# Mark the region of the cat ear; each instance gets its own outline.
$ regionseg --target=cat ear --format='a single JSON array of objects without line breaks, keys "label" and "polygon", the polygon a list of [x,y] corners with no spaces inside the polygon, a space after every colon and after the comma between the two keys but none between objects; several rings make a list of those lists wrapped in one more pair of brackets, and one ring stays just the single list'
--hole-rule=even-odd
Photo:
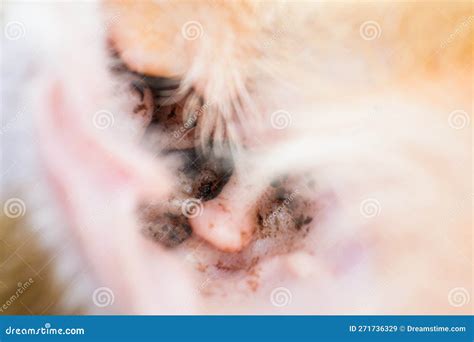
[{"label": "cat ear", "polygon": [[[27,88],[33,90],[27,94],[35,110],[32,115],[35,143],[29,148],[33,149],[40,166],[41,177],[45,176],[50,195],[61,213],[67,227],[57,232],[57,242],[63,244],[62,234],[73,237],[71,248],[78,250],[98,286],[108,287],[114,294],[115,304],[112,308],[115,312],[170,313],[193,310],[193,291],[189,289],[190,283],[181,260],[176,259],[160,247],[145,238],[137,221],[136,209],[139,202],[148,198],[159,200],[167,196],[171,184],[167,164],[147,153],[140,147],[135,129],[136,125],[127,109],[134,108],[116,93],[117,85],[109,73],[105,45],[100,37],[91,42],[90,36],[95,37],[98,19],[95,6],[83,6],[80,13],[73,12],[78,8],[71,6],[60,6],[45,12],[47,20],[37,20],[33,31],[47,38],[38,57],[38,68],[33,80]],[[75,18],[87,18],[91,25],[84,25],[74,22]],[[171,294],[168,279],[179,279]]]},{"label": "cat ear", "polygon": [[[69,98],[67,85],[55,80],[45,91],[44,101],[38,102],[36,122],[40,158],[55,199],[65,216],[72,235],[78,241],[77,245],[98,278],[96,282],[106,285],[114,294],[118,311],[125,309],[140,313],[175,312],[182,310],[192,311],[192,293],[182,265],[158,246],[145,239],[136,218],[136,209],[140,199],[152,196],[156,201],[168,194],[170,181],[164,166],[148,158],[134,145],[127,146],[111,138],[104,138],[102,130],[88,123],[90,119],[86,113],[82,113],[80,106]],[[167,294],[166,277],[180,279],[178,288],[173,288],[173,294]],[[94,102],[94,95],[92,91],[85,97]],[[107,240],[107,248],[103,247]]]}]

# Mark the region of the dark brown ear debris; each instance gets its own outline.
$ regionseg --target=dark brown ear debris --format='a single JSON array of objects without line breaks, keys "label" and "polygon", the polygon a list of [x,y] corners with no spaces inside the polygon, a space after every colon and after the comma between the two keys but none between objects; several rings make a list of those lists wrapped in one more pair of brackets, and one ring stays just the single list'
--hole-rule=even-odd
[{"label": "dark brown ear debris", "polygon": [[144,230],[145,234],[151,237],[156,241],[167,247],[176,247],[190,237],[192,233],[191,228],[187,221],[187,218],[183,215],[181,215],[166,213],[153,220],[150,220],[145,223]]},{"label": "dark brown ear debris", "polygon": [[177,170],[176,177],[178,184],[176,193],[166,202],[143,205],[139,210],[143,223],[143,229],[145,234],[166,247],[176,247],[191,236],[192,230],[188,222],[188,218],[184,215],[181,209],[180,203],[191,198],[203,202],[215,198],[220,192],[231,176],[233,169],[231,161],[208,156],[204,157],[193,148],[188,149],[176,150],[169,150],[164,152],[165,155],[173,157],[179,160],[179,166]]},{"label": "dark brown ear debris", "polygon": [[196,151],[195,149],[188,149],[177,152],[183,155],[183,166],[180,172],[183,172],[186,177],[192,180],[192,190],[191,197],[206,201],[211,200],[219,195],[225,185],[229,180],[233,172],[233,164],[231,158],[221,158],[210,155],[204,156]]}]

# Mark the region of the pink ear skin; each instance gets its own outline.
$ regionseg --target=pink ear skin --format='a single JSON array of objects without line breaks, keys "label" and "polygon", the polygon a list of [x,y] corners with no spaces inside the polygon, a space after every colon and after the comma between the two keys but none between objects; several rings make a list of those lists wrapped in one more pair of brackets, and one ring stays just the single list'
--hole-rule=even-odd
[{"label": "pink ear skin", "polygon": [[261,167],[256,166],[252,172],[244,172],[241,164],[234,172],[231,178],[217,198],[203,203],[203,209],[201,215],[189,219],[191,225],[193,229],[193,233],[204,239],[218,249],[227,252],[237,252],[243,249],[250,241],[256,225],[256,206],[257,200],[268,184]]},{"label": "pink ear skin", "polygon": [[[113,291],[115,299],[114,311],[130,313],[190,313],[194,311],[192,289],[181,262],[142,236],[135,218],[135,210],[139,200],[151,196],[155,199],[164,198],[170,190],[167,173],[163,166],[150,159],[135,146],[129,146],[128,150],[117,149],[111,140],[104,139],[102,131],[88,125],[87,118],[80,108],[67,98],[67,90],[61,82],[56,82],[48,87],[37,111],[36,123],[41,161],[53,191],[53,195],[65,214],[65,218],[78,242],[75,246],[80,250],[97,278],[97,284],[108,287]],[[170,278],[177,285],[169,288]]]},{"label": "pink ear skin", "polygon": [[247,245],[251,238],[255,224],[253,219],[251,208],[241,207],[234,202],[233,198],[229,199],[220,197],[204,203],[204,207],[202,215],[189,219],[193,228],[193,232],[220,250],[227,252],[238,252]]},{"label": "pink ear skin", "polygon": [[169,178],[168,170],[151,160],[150,156],[145,156],[136,146],[127,146],[131,148],[123,153],[113,144],[121,145],[108,137],[102,136],[103,132],[86,121],[87,117],[78,113],[77,108],[68,104],[63,88],[58,82],[51,87],[50,96],[50,111],[48,120],[42,120],[45,127],[39,133],[43,133],[47,142],[57,138],[56,152],[63,152],[62,158],[76,162],[81,170],[88,170],[91,177],[90,181],[97,182],[111,191],[126,187],[135,192],[138,196],[149,195],[156,199],[165,197],[171,189],[168,182],[162,181]]}]

